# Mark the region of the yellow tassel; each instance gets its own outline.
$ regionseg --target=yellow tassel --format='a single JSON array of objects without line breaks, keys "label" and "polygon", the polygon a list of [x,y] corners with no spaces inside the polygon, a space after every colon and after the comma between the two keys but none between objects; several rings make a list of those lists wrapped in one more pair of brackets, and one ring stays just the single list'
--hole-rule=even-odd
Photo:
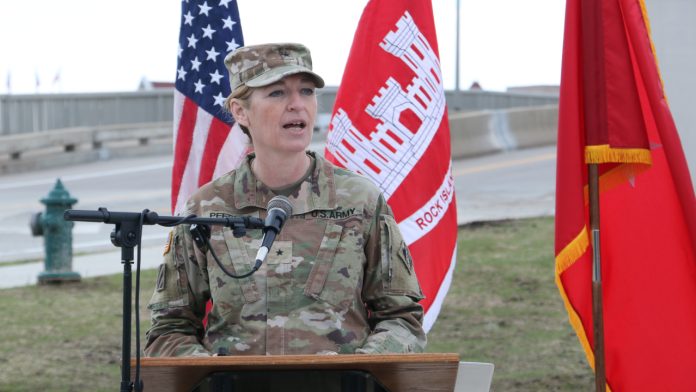
[{"label": "yellow tassel", "polygon": [[649,149],[629,148],[612,148],[608,145],[594,145],[585,147],[585,159],[587,164],[616,163],[640,163],[650,165],[652,164],[651,155]]}]

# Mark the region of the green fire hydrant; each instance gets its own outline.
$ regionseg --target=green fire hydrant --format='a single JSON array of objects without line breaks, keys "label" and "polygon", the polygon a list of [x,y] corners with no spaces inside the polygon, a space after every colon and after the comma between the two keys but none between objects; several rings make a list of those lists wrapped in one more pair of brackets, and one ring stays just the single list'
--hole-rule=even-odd
[{"label": "green fire hydrant", "polygon": [[78,200],[71,197],[58,178],[54,187],[45,198],[40,199],[46,207],[45,213],[37,213],[33,215],[30,224],[34,237],[43,235],[45,252],[45,270],[39,274],[38,279],[39,284],[60,283],[81,281],[79,273],[72,271],[72,230],[74,222],[64,220],[63,216],[66,209],[70,209]]}]

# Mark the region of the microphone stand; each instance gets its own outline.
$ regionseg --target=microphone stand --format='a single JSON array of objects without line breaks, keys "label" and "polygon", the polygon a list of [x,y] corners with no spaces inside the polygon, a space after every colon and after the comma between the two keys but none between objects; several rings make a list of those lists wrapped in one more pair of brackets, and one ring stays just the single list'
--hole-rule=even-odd
[{"label": "microphone stand", "polygon": [[[130,379],[131,316],[132,312],[131,302],[132,298],[132,266],[134,254],[134,246],[140,246],[142,225],[158,225],[171,227],[181,224],[214,225],[220,225],[231,228],[235,237],[240,237],[246,234],[246,229],[259,229],[264,228],[264,221],[258,218],[248,217],[202,218],[192,215],[186,217],[160,216],[154,212],[145,209],[142,213],[124,212],[111,212],[101,206],[97,211],[79,210],[65,210],[64,219],[68,221],[101,222],[116,225],[110,235],[112,245],[121,248],[121,261],[123,265],[123,315],[122,338],[122,364],[120,392],[129,392],[133,390],[134,384]],[[139,376],[140,350],[136,354],[136,390],[141,391],[143,386]],[[136,292],[136,298],[140,294]]]},{"label": "microphone stand", "polygon": [[[122,328],[122,366],[120,392],[128,392],[133,390],[133,384],[130,380],[130,358],[131,336],[131,318],[132,310],[131,306],[132,290],[132,277],[131,268],[133,260],[134,248],[140,237],[140,232],[141,228],[138,222],[134,222],[125,221],[116,224],[114,229],[111,234],[111,240],[114,245],[121,248],[121,261],[123,265],[123,305]],[[139,384],[135,389],[138,391],[142,390]]]}]

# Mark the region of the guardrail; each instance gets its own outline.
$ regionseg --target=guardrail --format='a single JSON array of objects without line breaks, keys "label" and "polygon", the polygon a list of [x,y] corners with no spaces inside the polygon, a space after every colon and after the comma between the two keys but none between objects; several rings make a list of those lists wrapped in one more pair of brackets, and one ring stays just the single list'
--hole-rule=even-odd
[{"label": "guardrail", "polygon": [[0,173],[19,172],[106,159],[112,157],[136,156],[146,154],[171,152],[172,124],[165,122],[100,126],[70,128],[13,135],[0,137]]},{"label": "guardrail", "polygon": [[[172,122],[166,122],[72,128],[5,136],[0,136],[0,174],[33,170],[106,159],[112,157],[135,156],[172,153]],[[450,113],[451,150],[452,158],[457,159],[522,148],[555,144],[557,136],[558,105],[543,106],[469,112]],[[315,142],[321,142],[325,137],[325,131],[315,133]]]}]

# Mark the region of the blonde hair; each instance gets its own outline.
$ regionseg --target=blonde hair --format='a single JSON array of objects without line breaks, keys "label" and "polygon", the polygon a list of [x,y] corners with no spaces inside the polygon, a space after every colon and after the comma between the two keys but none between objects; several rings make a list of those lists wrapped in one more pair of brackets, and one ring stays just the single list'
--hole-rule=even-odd
[{"label": "blonde hair", "polygon": [[[225,111],[232,115],[231,110],[231,104],[233,100],[237,100],[242,106],[248,109],[249,107],[249,98],[253,92],[253,88],[251,88],[243,84],[237,88],[226,98],[224,106]],[[249,137],[250,141],[252,140],[251,135],[247,127],[239,124],[239,126],[243,133]]]}]

